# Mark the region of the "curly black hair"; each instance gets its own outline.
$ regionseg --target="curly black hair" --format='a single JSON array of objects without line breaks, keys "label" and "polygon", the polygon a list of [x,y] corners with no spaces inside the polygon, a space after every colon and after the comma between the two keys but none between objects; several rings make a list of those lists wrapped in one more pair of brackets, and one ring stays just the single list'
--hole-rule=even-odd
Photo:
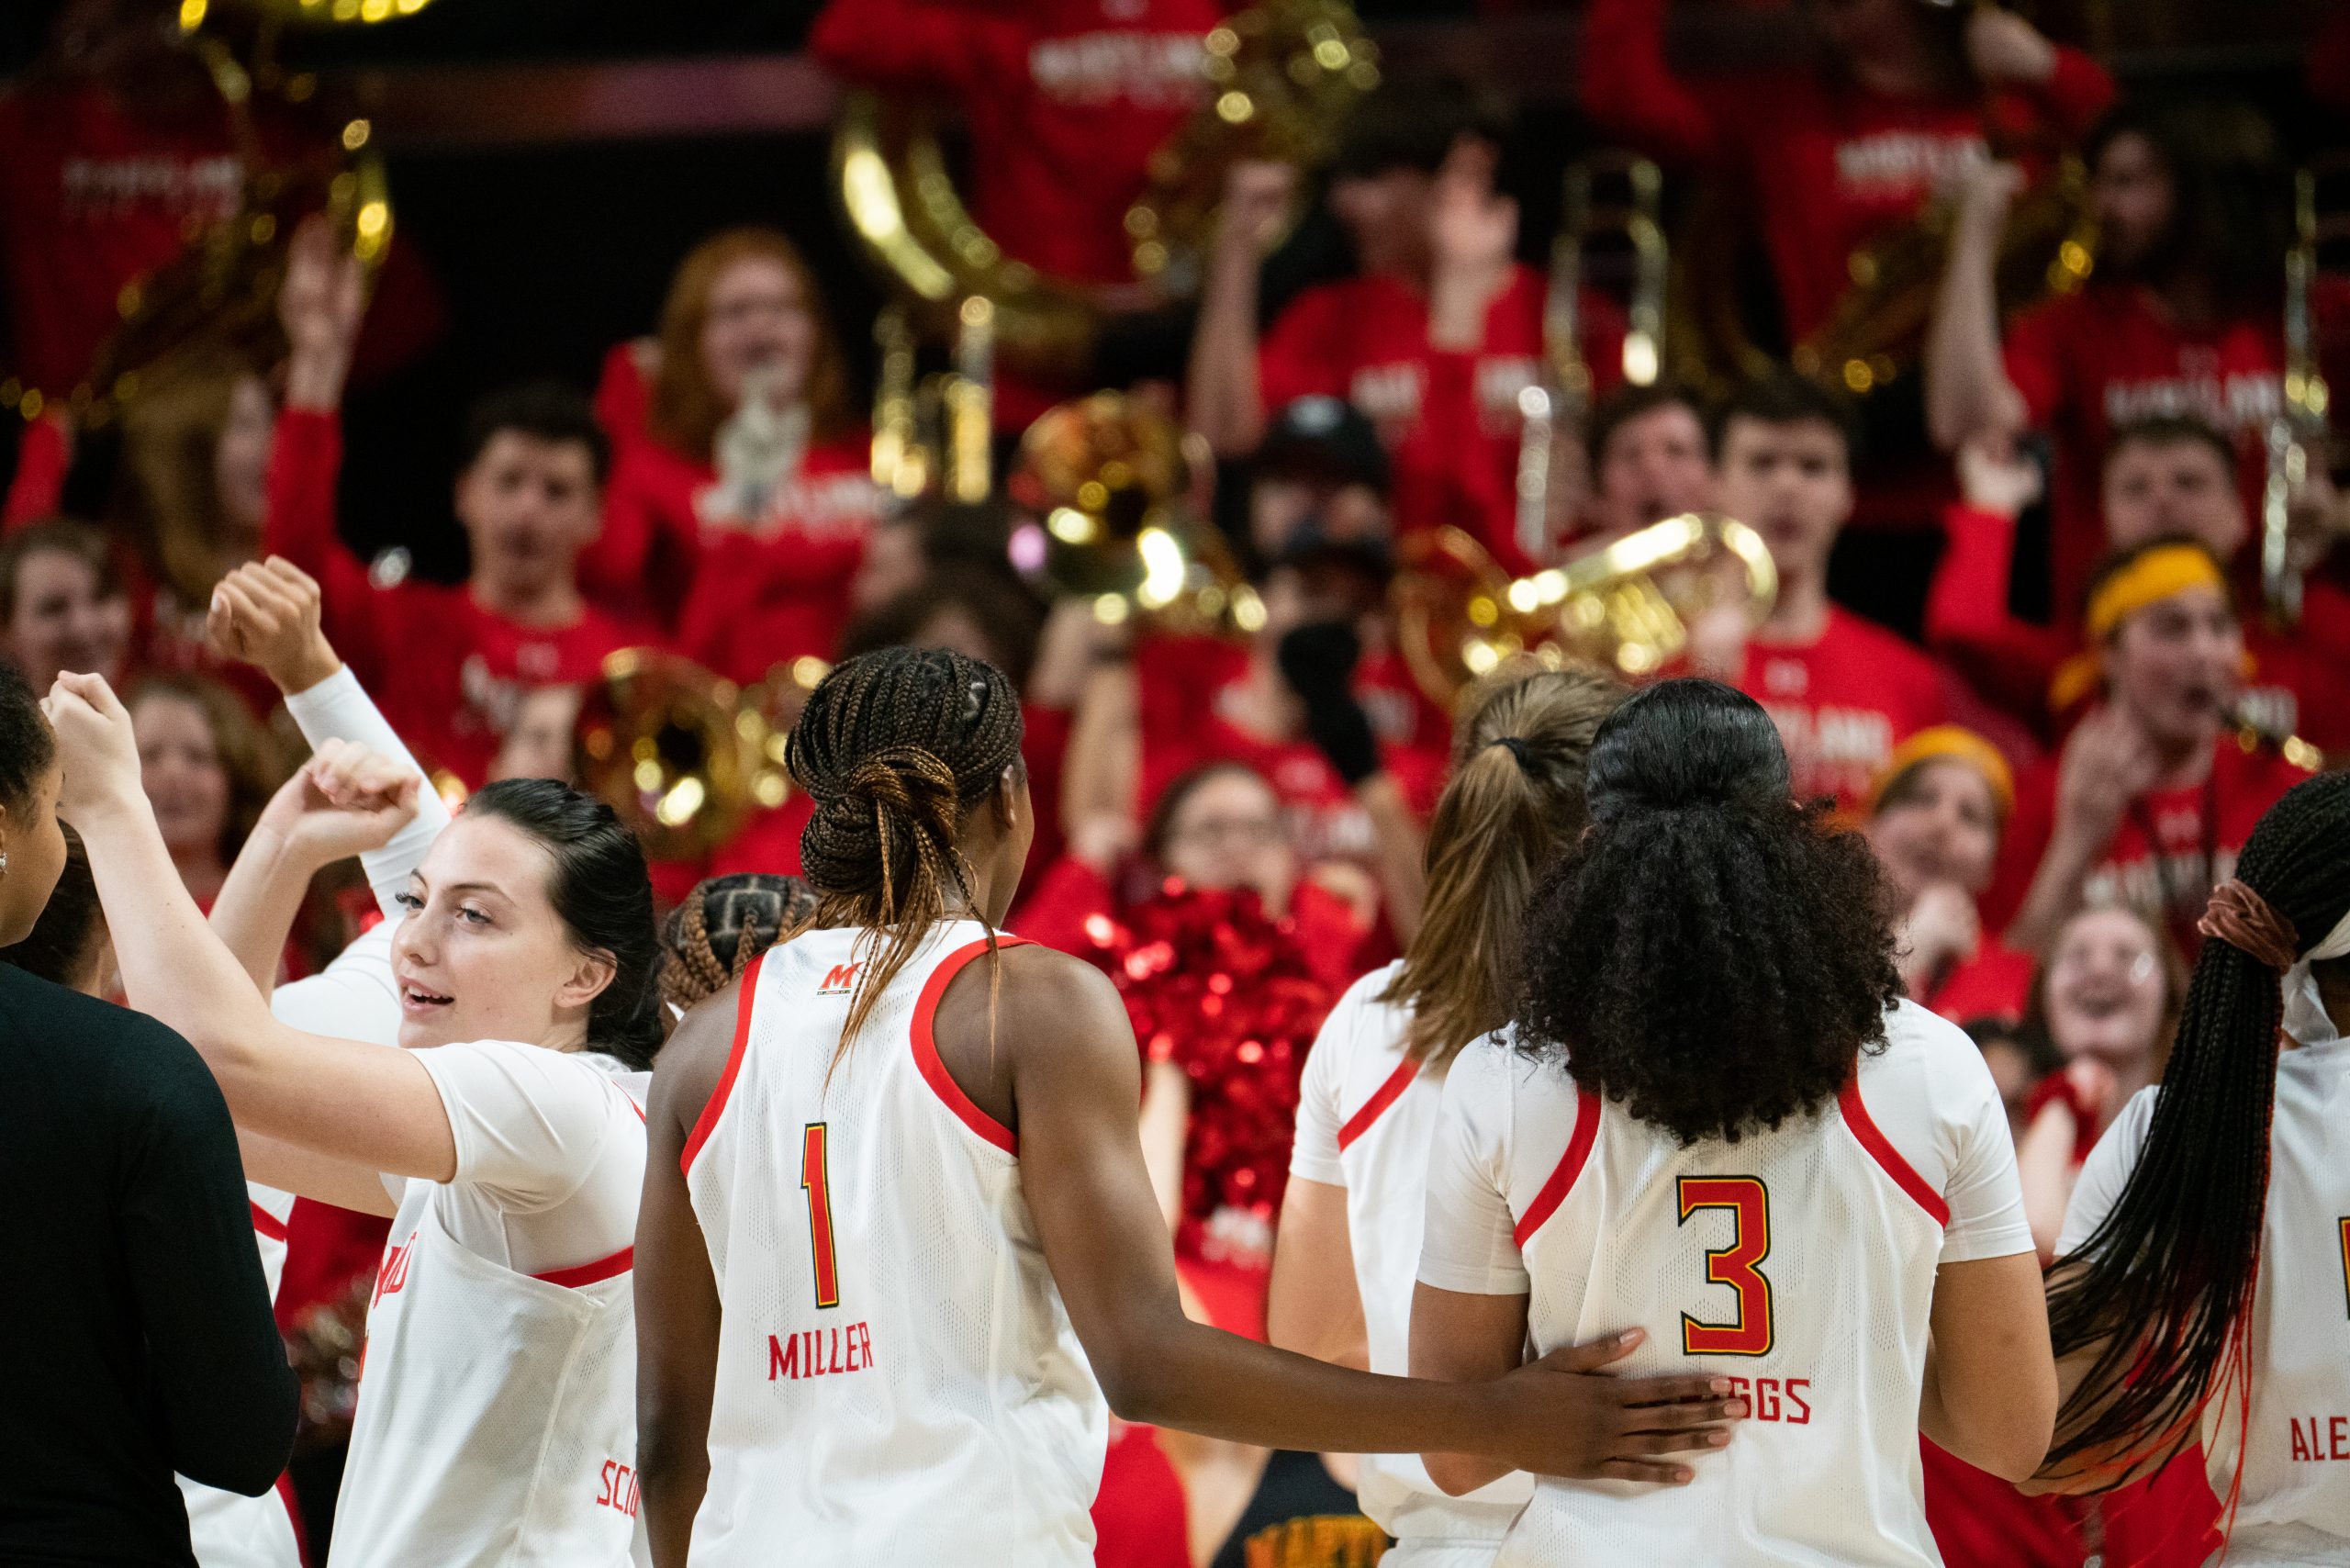
[{"label": "curly black hair", "polygon": [[1753,700],[1717,682],[1684,678],[1654,685],[1626,701],[1599,729],[1588,762],[1589,831],[1546,876],[1528,910],[1516,1020],[1519,1050],[1562,1063],[1574,1081],[1687,1144],[1774,1127],[1831,1102],[1863,1050],[1884,1047],[1886,1012],[1900,995],[1887,887],[1862,838],[1826,826],[1823,807],[1793,803],[1785,756],[1770,718]]}]

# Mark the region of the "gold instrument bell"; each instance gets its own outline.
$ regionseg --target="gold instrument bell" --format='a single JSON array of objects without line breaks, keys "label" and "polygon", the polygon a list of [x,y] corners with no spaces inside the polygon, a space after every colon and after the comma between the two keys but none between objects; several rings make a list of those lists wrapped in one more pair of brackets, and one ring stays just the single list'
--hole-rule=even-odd
[{"label": "gold instrument bell", "polygon": [[683,656],[651,648],[629,648],[607,656],[599,678],[584,693],[575,734],[575,766],[582,788],[604,800],[643,843],[648,859],[675,860],[703,855],[731,840],[755,807],[780,805],[789,792],[783,767],[783,736],[767,717],[779,695],[769,687],[795,677],[786,666],[748,694]]},{"label": "gold instrument bell", "polygon": [[1473,538],[1454,527],[1416,534],[1403,542],[1393,597],[1400,651],[1416,682],[1430,700],[1449,709],[1467,686],[1512,660],[1529,659],[1552,669],[1572,662],[1597,663],[1635,679],[1652,676],[1686,649],[1690,624],[1718,609],[1735,605],[1752,626],[1766,616],[1778,590],[1775,566],[1761,536],[1742,522],[1716,513],[1685,513],[1640,529],[1562,566],[1512,580]]},{"label": "gold instrument bell", "polygon": [[1118,392],[1102,392],[1058,405],[1037,419],[1024,435],[1007,489],[1010,498],[1036,520],[1014,533],[1013,562],[1029,580],[1046,585],[1055,596],[1089,599],[1099,620],[1113,625],[1142,615],[1169,631],[1249,631],[1262,625],[1265,610],[1217,532],[1190,519],[1184,508],[1194,465],[1176,421]]}]

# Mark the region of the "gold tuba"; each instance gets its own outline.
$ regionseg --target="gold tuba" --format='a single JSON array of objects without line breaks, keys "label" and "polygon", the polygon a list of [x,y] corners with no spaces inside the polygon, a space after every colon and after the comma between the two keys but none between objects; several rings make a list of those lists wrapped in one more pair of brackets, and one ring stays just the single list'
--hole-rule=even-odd
[{"label": "gold tuba", "polygon": [[1155,624],[1179,631],[1251,631],[1263,624],[1264,611],[1217,530],[1190,519],[1184,505],[1197,462],[1197,439],[1184,435],[1173,420],[1123,393],[1100,392],[1047,409],[1025,431],[1007,489],[1012,499],[1039,521],[1014,535],[1014,566],[1058,596],[1091,599],[1097,619],[1113,625],[1147,615]]},{"label": "gold tuba", "polygon": [[2317,350],[2312,296],[2321,244],[2350,236],[2350,207],[2321,208],[2321,181],[2350,178],[2350,155],[2300,169],[2295,179],[2295,240],[2286,257],[2282,405],[2266,430],[2266,475],[2262,500],[2261,566],[2266,608],[2272,622],[2284,631],[2298,625],[2301,610],[2304,566],[2295,559],[2291,527],[2293,503],[2309,478],[2311,460],[2322,461],[2331,395]]},{"label": "gold tuba", "polygon": [[1717,513],[1685,513],[1648,526],[1558,567],[1510,580],[1478,542],[1455,528],[1432,531],[1405,540],[1393,597],[1400,652],[1424,694],[1448,709],[1466,686],[1514,658],[1529,657],[1551,668],[1572,660],[1602,665],[1636,678],[1652,676],[1686,648],[1689,624],[1707,612],[1734,602],[1753,624],[1766,616],[1778,590],[1775,566],[1762,538],[1745,524]]},{"label": "gold tuba", "polygon": [[582,788],[604,800],[639,837],[649,858],[672,861],[705,854],[732,839],[755,806],[782,803],[781,748],[757,707],[744,703],[736,687],[684,657],[652,648],[629,648],[612,653],[583,696],[576,731],[576,768]]}]

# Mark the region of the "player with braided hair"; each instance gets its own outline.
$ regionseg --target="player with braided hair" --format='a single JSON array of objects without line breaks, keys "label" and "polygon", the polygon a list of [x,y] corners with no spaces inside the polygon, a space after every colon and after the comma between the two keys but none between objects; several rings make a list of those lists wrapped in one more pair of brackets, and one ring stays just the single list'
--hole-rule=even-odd
[{"label": "player with braided hair", "polygon": [[1085,962],[998,933],[1034,832],[1015,692],[995,669],[945,650],[889,649],[845,662],[813,691],[791,738],[792,772],[816,801],[802,859],[820,904],[809,922],[682,1022],[663,1054],[649,1113],[652,1143],[638,1238],[640,1452],[646,1521],[657,1568],[767,1562],[782,1541],[811,1560],[1077,1568],[1092,1561],[1089,1505],[1100,1474],[1108,1413],[1266,1446],[1345,1452],[1457,1449],[1537,1472],[1669,1482],[1689,1474],[1672,1456],[1718,1448],[1741,1407],[1711,1375],[1639,1380],[1591,1374],[1629,1345],[1572,1348],[1493,1382],[1438,1386],[1314,1362],[1188,1320],[1139,1146],[1140,1057],[1116,990]]},{"label": "player with braided hair", "polygon": [[2052,1332],[2067,1393],[2039,1486],[2071,1491],[2101,1491],[2153,1470],[2200,1437],[2213,1490],[2233,1506],[2231,1563],[2350,1564],[2350,1161],[2342,1157],[2340,1132],[2350,1115],[2350,778],[2330,774],[2299,784],[2260,819],[2200,924],[2204,935],[2164,1081],[2133,1098],[2091,1155],[2075,1192],[2048,1287]]},{"label": "player with braided hair", "polygon": [[662,959],[658,977],[662,999],[674,1020],[742,976],[751,962],[814,911],[816,897],[804,881],[796,877],[754,873],[740,873],[703,879],[665,919],[661,933]]}]

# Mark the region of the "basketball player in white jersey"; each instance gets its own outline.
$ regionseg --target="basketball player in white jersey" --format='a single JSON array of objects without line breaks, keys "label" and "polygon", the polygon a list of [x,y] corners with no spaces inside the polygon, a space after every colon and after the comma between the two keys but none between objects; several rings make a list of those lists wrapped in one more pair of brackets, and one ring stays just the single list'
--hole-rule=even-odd
[{"label": "basketball player in white jersey", "polygon": [[[293,1030],[273,1020],[254,982],[159,868],[165,852],[141,793],[127,716],[103,680],[63,677],[46,704],[73,778],[67,808],[87,844],[129,1000],[186,1035],[212,1068],[243,1134],[248,1172],[269,1184],[394,1218],[371,1312],[364,1367],[330,1567],[625,1562],[637,1513],[632,1405],[630,1251],[644,1148],[637,1078],[660,1043],[651,895],[641,850],[606,805],[547,780],[504,781],[475,793],[411,876],[390,953],[400,998],[399,1049]],[[352,809],[405,815],[411,802],[396,795],[350,801]]]},{"label": "basketball player in white jersey", "polygon": [[[400,1011],[389,958],[392,925],[401,913],[397,902],[430,845],[450,820],[445,806],[428,789],[416,791],[416,812],[404,824],[386,814],[305,812],[305,786],[298,780],[278,793],[255,826],[262,842],[232,869],[210,913],[209,924],[263,988],[272,983],[307,877],[292,887],[272,888],[270,874],[358,855],[385,919],[319,973],[275,988],[269,994],[272,1014],[290,1028],[347,1036],[387,1047],[397,1043]],[[275,560],[240,566],[217,588],[207,628],[216,652],[261,666],[283,693],[288,712],[317,754],[310,768],[330,781],[320,792],[358,797],[391,792],[402,778],[424,778],[420,767],[350,670],[341,665],[319,630],[318,587],[290,564]],[[274,1493],[253,1499],[180,1480],[198,1568],[301,1568],[302,1551],[290,1482],[283,1476]],[[294,1193],[249,1181],[254,1238],[273,1298],[281,1286]],[[269,855],[273,841],[291,852]]]},{"label": "basketball player in white jersey", "polygon": [[1443,1388],[1335,1368],[1190,1322],[1179,1304],[1170,1250],[1140,1154],[1140,1057],[1116,991],[1091,965],[995,934],[1033,835],[1016,694],[999,671],[944,650],[890,648],[846,662],[814,690],[791,736],[791,770],[818,806],[802,842],[803,873],[822,900],[810,925],[680,1023],[656,1075],[638,1258],[640,1427],[650,1541],[657,1568],[771,1563],[779,1552],[853,1568],[947,1562],[999,1568],[1077,1568],[1092,1561],[1090,1518],[1109,1412],[1248,1443],[1341,1452],[1464,1447],[1532,1471],[1669,1476],[1663,1456],[1717,1445],[1732,1403],[1707,1374],[1648,1381],[1584,1375],[1599,1355],[1574,1351],[1490,1383]]},{"label": "basketball player in white jersey", "polygon": [[[1865,846],[1789,801],[1787,763],[1767,713],[1751,700],[1712,681],[1674,680],[1633,696],[1601,725],[1588,761],[1589,828],[1528,905],[1513,1031],[1474,1044],[1451,1065],[1434,1142],[1410,1353],[1416,1374],[1487,1378],[1539,1350],[1617,1330],[1644,1336],[1626,1371],[1729,1373],[1752,1412],[1684,1492],[1668,1495],[1601,1481],[1540,1481],[1495,1562],[1920,1568],[1941,1562],[1924,1517],[1919,1432],[1972,1463],[2014,1480],[2032,1473],[2050,1432],[2056,1394],[2037,1271],[2000,1096],[1967,1036],[1900,996],[1885,895]],[[1430,1478],[1455,1494],[1491,1481],[1498,1468],[1454,1454],[1427,1454]]]},{"label": "basketball player in white jersey", "polygon": [[[1429,822],[1426,911],[1406,957],[1356,981],[1326,1019],[1305,1066],[1290,1177],[1275,1251],[1268,1318],[1273,1343],[1337,1361],[1365,1355],[1373,1372],[1406,1372],[1410,1316],[1420,1252],[1428,1155],[1449,1064],[1464,1047],[1505,1023],[1523,910],[1540,875],[1584,825],[1583,766],[1595,728],[1625,693],[1600,673],[1572,670],[1515,675],[1475,690],[1457,720],[1452,774]],[[1384,1562],[1397,1568],[1478,1568],[1491,1558],[1533,1488],[1531,1478],[1516,1473],[1459,1499],[1438,1490],[1415,1455],[1369,1455],[1361,1462],[1359,1498],[1362,1510],[1397,1540]]]},{"label": "basketball player in white jersey", "polygon": [[2350,1566],[2350,778],[2330,773],[2298,785],[2261,819],[2201,924],[2205,936],[2162,1084],[2135,1095],[2091,1153],[2071,1200],[2049,1284],[2051,1321],[2066,1394],[2041,1486],[2091,1491],[2150,1473],[2188,1443],[2200,1440],[2213,1493],[2233,1505],[2228,1564]]}]

